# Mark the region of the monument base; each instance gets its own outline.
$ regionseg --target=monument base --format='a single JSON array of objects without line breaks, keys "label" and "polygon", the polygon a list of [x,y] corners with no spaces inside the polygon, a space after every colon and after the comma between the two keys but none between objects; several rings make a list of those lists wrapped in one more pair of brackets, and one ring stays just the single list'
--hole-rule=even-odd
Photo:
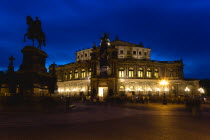
[{"label": "monument base", "polygon": [[22,65],[21,65],[19,70],[17,71],[22,72],[31,72],[46,73],[47,71],[46,66],[45,68],[46,59],[48,56],[45,52],[35,47],[31,46],[25,46],[21,51],[23,54],[23,58]]},{"label": "monument base", "polygon": [[25,46],[21,51],[23,54],[23,60],[21,65],[18,71],[14,73],[13,81],[14,89],[17,89],[18,93],[21,94],[25,94],[40,95],[42,96],[48,94],[54,93],[54,92],[56,89],[56,76],[52,74],[47,72],[47,70],[45,66],[46,58],[47,58],[47,54],[43,51],[35,47],[31,46]]}]

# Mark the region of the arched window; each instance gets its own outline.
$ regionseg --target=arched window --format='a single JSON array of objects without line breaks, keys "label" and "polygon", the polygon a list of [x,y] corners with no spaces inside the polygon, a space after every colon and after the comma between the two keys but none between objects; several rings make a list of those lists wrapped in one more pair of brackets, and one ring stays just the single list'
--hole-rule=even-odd
[{"label": "arched window", "polygon": [[134,69],[133,68],[129,68],[129,72],[128,75],[129,77],[133,77],[134,75]]},{"label": "arched window", "polygon": [[124,68],[119,68],[119,77],[124,77]]},{"label": "arched window", "polygon": [[72,79],[72,71],[70,71],[69,76],[70,79]]},{"label": "arched window", "polygon": [[76,70],[74,71],[75,79],[79,78],[78,77],[78,70]]},{"label": "arched window", "polygon": [[89,77],[91,77],[91,69],[90,67],[88,74],[89,72]]},{"label": "arched window", "polygon": [[151,78],[152,74],[150,73],[152,73],[150,68],[148,68],[147,71],[147,77],[150,78]]},{"label": "arched window", "polygon": [[81,74],[81,78],[85,78],[85,69],[82,69]]},{"label": "arched window", "polygon": [[154,76],[155,78],[159,78],[159,73],[158,69],[155,69],[154,72]]},{"label": "arched window", "polygon": [[64,78],[66,80],[68,80],[68,75],[69,74],[65,73]]},{"label": "arched window", "polygon": [[134,91],[134,86],[131,86],[129,87],[131,91]]},{"label": "arched window", "polygon": [[173,69],[169,69],[169,77],[173,77]]},{"label": "arched window", "polygon": [[143,77],[143,68],[139,68],[138,71],[138,77]]},{"label": "arched window", "polygon": [[118,90],[123,91],[125,90],[124,86],[120,86],[120,89]]},{"label": "arched window", "polygon": [[137,90],[140,92],[140,91],[144,91],[143,88],[143,86],[138,86]]}]

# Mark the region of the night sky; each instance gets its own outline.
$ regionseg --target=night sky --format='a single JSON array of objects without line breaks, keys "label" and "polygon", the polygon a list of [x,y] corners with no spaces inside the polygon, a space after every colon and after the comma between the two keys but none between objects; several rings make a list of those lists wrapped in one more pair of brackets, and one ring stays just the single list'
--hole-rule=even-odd
[{"label": "night sky", "polygon": [[47,46],[43,49],[49,56],[47,60],[47,67],[54,62],[59,65],[69,63],[75,61],[75,52],[84,48],[90,48],[95,42],[98,46],[103,33],[109,33],[111,41],[118,35],[120,40],[136,43],[143,42],[145,46],[152,49],[151,58],[154,60],[162,60],[167,61],[183,59],[185,78],[197,78],[199,79],[210,78],[210,10],[210,1],[208,0],[157,0],[131,0],[27,0],[0,0],[0,39],[1,57],[0,70],[5,71],[9,62],[8,57],[12,55],[16,58],[14,64],[17,71],[21,63],[22,59],[21,49],[26,45],[32,45],[31,41],[23,42],[23,36],[27,31],[26,16],[39,17],[42,22],[42,28],[45,33]]}]

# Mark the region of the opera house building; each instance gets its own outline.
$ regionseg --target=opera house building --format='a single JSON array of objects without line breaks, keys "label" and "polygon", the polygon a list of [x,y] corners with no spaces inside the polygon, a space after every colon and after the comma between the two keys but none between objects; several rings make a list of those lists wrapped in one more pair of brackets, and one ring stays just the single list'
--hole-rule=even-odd
[{"label": "opera house building", "polygon": [[104,33],[104,37],[101,38],[101,43],[97,46],[95,45],[91,48],[78,51],[75,54],[76,62],[70,63],[63,65],[59,65],[55,68],[57,76],[58,94],[74,96],[72,95],[91,95],[93,94],[99,97],[105,97],[109,95],[125,95],[129,96],[134,95],[163,95],[163,93],[169,95],[192,95],[199,94],[199,80],[188,79],[184,79],[183,66],[182,60],[168,61],[163,61],[151,60],[151,48],[145,48],[142,43],[136,44],[131,43],[120,40],[117,37],[114,41],[110,41],[108,35]]}]

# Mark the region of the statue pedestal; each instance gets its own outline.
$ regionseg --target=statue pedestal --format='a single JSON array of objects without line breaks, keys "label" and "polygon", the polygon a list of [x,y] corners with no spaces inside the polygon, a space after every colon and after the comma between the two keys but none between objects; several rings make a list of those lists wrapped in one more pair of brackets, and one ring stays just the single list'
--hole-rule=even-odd
[{"label": "statue pedestal", "polygon": [[17,71],[22,72],[29,72],[46,73],[47,71],[47,70],[45,66],[46,59],[48,56],[45,52],[35,47],[31,46],[25,46],[21,51],[23,54],[23,58],[22,65],[21,65],[19,70]]},{"label": "statue pedestal", "polygon": [[23,60],[21,65],[18,71],[16,72],[18,81],[19,89],[18,89],[21,94],[26,94],[41,95],[54,93],[56,82],[56,77],[53,75],[47,72],[47,70],[45,66],[46,58],[47,58],[47,54],[43,51],[35,47],[29,46],[25,46],[21,51],[23,54]]}]

